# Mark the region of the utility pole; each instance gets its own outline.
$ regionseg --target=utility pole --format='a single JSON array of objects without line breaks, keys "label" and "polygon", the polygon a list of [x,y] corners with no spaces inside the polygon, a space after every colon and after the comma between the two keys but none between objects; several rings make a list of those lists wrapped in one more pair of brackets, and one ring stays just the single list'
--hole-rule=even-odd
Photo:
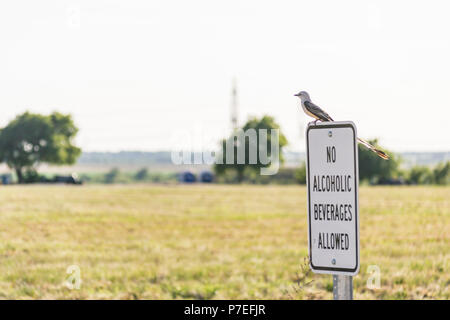
[{"label": "utility pole", "polygon": [[232,84],[231,101],[231,118],[232,130],[234,131],[238,129],[238,113],[237,88],[236,78],[233,78]]}]

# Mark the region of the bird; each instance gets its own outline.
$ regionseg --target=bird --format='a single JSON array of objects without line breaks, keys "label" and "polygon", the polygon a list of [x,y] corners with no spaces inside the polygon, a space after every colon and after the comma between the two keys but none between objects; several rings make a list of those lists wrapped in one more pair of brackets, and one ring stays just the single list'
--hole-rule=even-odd
[{"label": "bird", "polygon": [[[294,95],[300,98],[302,107],[304,112],[308,115],[316,119],[314,122],[316,125],[317,121],[326,122],[334,121],[332,117],[322,109],[318,106],[313,103],[312,102],[309,95],[306,91],[301,91]],[[368,142],[358,137],[357,139],[359,143],[360,143],[370,150],[377,154],[381,158],[385,160],[389,160],[389,156],[384,152],[378,149],[372,145]]]}]

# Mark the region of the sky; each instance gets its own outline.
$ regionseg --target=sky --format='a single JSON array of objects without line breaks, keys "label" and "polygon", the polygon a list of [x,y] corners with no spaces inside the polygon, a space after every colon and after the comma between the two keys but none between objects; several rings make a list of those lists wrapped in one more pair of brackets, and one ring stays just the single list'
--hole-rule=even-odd
[{"label": "sky", "polygon": [[216,147],[219,140],[229,133],[232,78],[236,78],[238,93],[239,123],[243,124],[250,116],[273,115],[289,141],[288,150],[305,151],[305,128],[310,119],[304,115],[294,94],[301,90],[308,91],[313,101],[324,109],[336,120],[351,120],[356,124],[360,137],[377,138],[382,146],[394,151],[450,151],[450,36],[449,1],[320,1],[205,0],[121,1],[109,0],[63,1],[4,1],[0,5],[0,126],[4,126],[18,114],[27,110],[42,113],[57,111],[71,114],[80,129],[76,142],[86,151],[142,150],[146,151],[169,150],[177,143],[205,149]]}]

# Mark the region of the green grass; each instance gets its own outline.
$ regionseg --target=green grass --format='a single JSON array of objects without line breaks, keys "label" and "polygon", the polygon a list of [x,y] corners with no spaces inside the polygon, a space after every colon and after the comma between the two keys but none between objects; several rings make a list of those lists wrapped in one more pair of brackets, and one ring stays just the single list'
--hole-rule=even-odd
[{"label": "green grass", "polygon": [[[303,276],[301,267],[307,254],[306,188],[297,186],[138,186],[13,186],[0,188],[0,298],[21,299],[244,299],[332,299],[331,275],[307,275],[297,285],[296,279]],[[420,299],[424,298],[449,299],[450,215],[450,187],[360,187],[361,271],[354,279],[355,299]],[[71,290],[65,286],[66,270],[71,265],[80,266],[82,284],[79,290]],[[381,288],[373,291],[366,286],[369,265],[377,265],[381,271]]]}]

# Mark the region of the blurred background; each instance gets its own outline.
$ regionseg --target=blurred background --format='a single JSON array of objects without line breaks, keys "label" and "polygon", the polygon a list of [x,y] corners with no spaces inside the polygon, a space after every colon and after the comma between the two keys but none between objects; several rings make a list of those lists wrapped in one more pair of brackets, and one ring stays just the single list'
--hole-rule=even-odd
[{"label": "blurred background", "polygon": [[[354,281],[357,296],[365,298],[448,298],[450,137],[447,123],[450,117],[450,37],[449,3],[442,1],[290,1],[132,0],[40,1],[22,0],[0,4],[0,109],[0,166],[2,210],[0,220],[0,251],[5,258],[0,278],[0,298],[290,298],[330,298],[332,287],[329,279],[316,277],[313,286],[299,293],[290,289],[300,262],[306,255],[306,207],[305,170],[305,131],[310,118],[304,114],[294,94],[303,90],[336,120],[355,122],[359,136],[372,142],[392,156],[389,162],[360,147],[361,211],[368,214],[362,221],[362,269],[376,263],[388,277],[382,279],[379,292],[365,288],[366,272]],[[239,128],[278,128],[282,134],[282,166],[275,176],[260,176],[258,165],[174,164],[172,152],[185,151],[194,156],[203,152],[221,153],[223,144]],[[77,264],[85,278],[80,292],[62,285],[67,265]],[[80,187],[64,188],[60,184],[84,184]]]},{"label": "blurred background", "polygon": [[[284,149],[287,166],[296,166],[303,160],[305,148],[304,132],[309,119],[301,111],[294,93],[306,89],[314,101],[336,119],[355,121],[361,137],[378,140],[380,145],[402,156],[405,168],[415,165],[433,166],[448,159],[450,139],[446,129],[450,99],[448,94],[450,41],[446,35],[450,23],[446,17],[447,6],[444,2],[400,1],[393,3],[386,1],[281,1],[276,4],[264,1],[192,1],[92,1],[23,1],[2,4],[1,17],[3,49],[0,55],[2,94],[0,98],[3,113],[0,124],[4,126],[17,115],[27,111],[44,114],[56,111],[71,115],[79,130],[74,141],[83,151],[75,169],[64,169],[63,173],[74,172],[83,174],[100,165],[103,171],[116,167],[123,170],[147,168],[155,172],[162,168],[167,172],[181,171],[172,167],[168,154],[173,148],[173,137],[182,132],[193,140],[200,135],[201,143],[185,142],[187,148],[195,151],[216,150],[222,138],[228,136],[233,126],[231,119],[235,117],[238,126],[243,126],[250,117],[273,116],[289,142]],[[43,170],[60,172],[61,168]]]}]

